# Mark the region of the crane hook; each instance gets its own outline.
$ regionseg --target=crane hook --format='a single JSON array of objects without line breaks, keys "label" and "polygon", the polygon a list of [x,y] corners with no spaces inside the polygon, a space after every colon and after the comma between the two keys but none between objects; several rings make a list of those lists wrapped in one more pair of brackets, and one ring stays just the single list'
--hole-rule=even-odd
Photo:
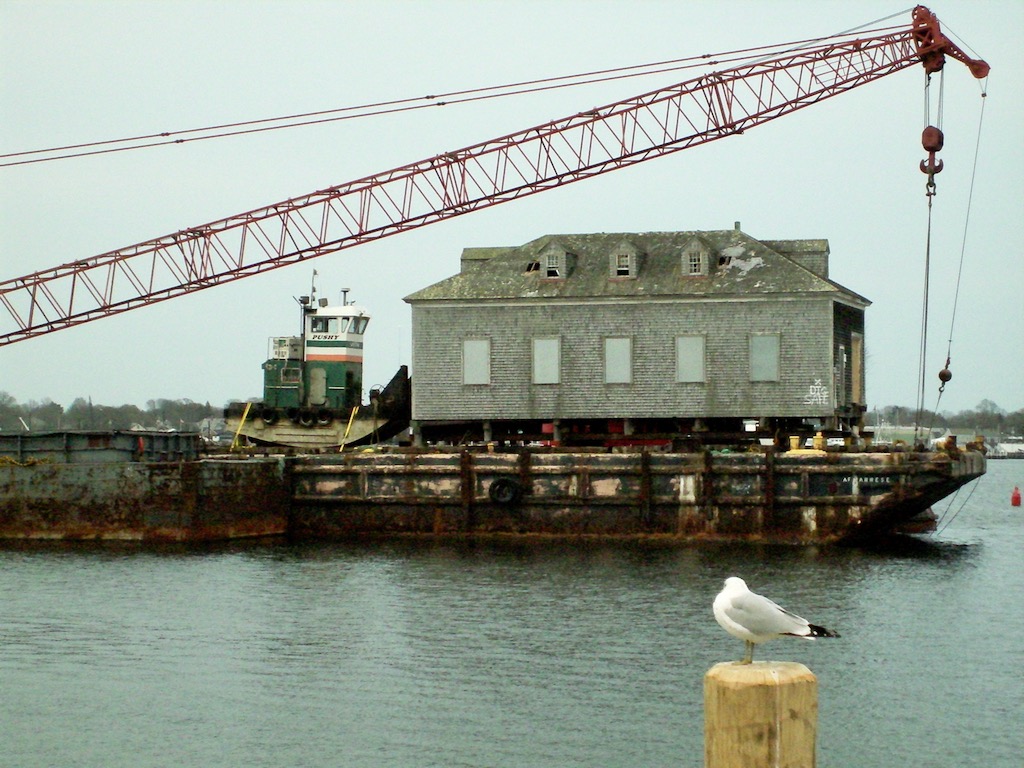
[{"label": "crane hook", "polygon": [[927,188],[929,196],[934,194],[935,186],[934,176],[943,169],[943,161],[936,158],[936,153],[942,149],[944,140],[942,131],[934,126],[927,126],[922,132],[922,144],[924,149],[928,154],[928,158],[920,162],[920,170],[928,176]]}]

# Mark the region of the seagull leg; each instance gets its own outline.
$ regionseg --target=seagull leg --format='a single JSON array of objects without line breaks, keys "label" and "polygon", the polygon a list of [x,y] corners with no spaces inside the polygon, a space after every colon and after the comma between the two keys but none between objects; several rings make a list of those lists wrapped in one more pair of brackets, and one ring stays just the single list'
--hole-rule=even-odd
[{"label": "seagull leg", "polygon": [[748,640],[749,641],[745,641],[745,655],[743,659],[740,663],[743,664],[751,664],[753,660],[754,643]]}]

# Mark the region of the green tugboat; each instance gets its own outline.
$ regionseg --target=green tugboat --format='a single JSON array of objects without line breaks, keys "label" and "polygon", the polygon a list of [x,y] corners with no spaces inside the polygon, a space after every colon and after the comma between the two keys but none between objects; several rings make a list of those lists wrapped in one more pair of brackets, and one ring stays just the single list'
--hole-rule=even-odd
[{"label": "green tugboat", "polygon": [[369,402],[362,402],[364,336],[371,317],[366,310],[346,300],[348,291],[342,291],[341,305],[331,305],[327,298],[315,299],[315,287],[310,296],[298,297],[302,318],[301,335],[270,338],[268,360],[263,363],[264,392],[262,401],[231,402],[225,411],[229,431],[236,435],[236,443],[243,438],[256,445],[283,446],[307,450],[319,450],[371,444],[389,440],[408,427],[410,416],[410,383],[407,366],[401,366],[387,386],[369,391]]}]

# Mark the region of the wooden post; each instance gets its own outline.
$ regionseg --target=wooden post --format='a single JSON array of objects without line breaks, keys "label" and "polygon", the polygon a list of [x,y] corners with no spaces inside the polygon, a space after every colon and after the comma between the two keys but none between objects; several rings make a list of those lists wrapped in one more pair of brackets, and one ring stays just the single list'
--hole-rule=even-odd
[{"label": "wooden post", "polygon": [[475,491],[476,481],[473,457],[469,452],[464,450],[460,455],[460,488],[461,504],[464,517],[464,530],[472,533],[476,526],[475,503]]},{"label": "wooden post", "polygon": [[653,533],[652,526],[653,521],[651,500],[652,492],[651,454],[645,447],[641,452],[641,469],[639,488],[639,497],[641,528],[642,532]]},{"label": "wooden post", "polygon": [[706,673],[704,680],[705,724],[705,768],[814,768],[817,712],[817,681],[813,673],[802,664],[790,662],[755,662],[749,665],[730,662],[717,664]]}]

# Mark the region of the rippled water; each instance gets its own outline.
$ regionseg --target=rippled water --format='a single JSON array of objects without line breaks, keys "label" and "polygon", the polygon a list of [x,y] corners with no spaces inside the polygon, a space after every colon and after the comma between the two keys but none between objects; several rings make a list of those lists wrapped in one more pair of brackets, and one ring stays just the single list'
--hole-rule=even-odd
[{"label": "rippled water", "polygon": [[842,632],[835,641],[776,641],[760,648],[758,656],[806,663],[819,676],[819,766],[837,768],[899,766],[1021,766],[1024,742],[1024,510],[1008,506],[1013,484],[1024,486],[1024,462],[991,462],[989,474],[952,503],[949,527],[929,544],[880,552],[744,546],[380,545],[251,545],[211,548],[37,547],[0,550],[0,766],[601,766],[702,766],[702,675],[717,661],[739,658],[743,647],[714,624],[709,607],[723,577],[734,573],[796,611]]}]

